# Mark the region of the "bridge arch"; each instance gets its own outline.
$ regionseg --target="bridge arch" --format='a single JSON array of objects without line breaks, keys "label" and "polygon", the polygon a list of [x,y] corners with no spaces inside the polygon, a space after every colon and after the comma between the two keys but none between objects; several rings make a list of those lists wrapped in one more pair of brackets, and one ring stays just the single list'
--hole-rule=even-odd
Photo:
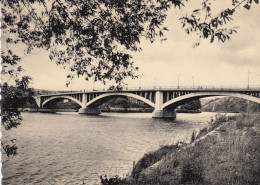
[{"label": "bridge arch", "polygon": [[40,108],[41,106],[41,97],[37,96],[32,96],[32,97],[35,101],[38,107]]},{"label": "bridge arch", "polygon": [[77,99],[70,96],[65,96],[67,95],[63,96],[54,96],[49,98],[42,103],[42,107],[44,107],[45,104],[53,100],[58,99],[67,99],[71,100],[76,103],[82,107],[82,103],[78,100]]},{"label": "bridge arch", "polygon": [[187,101],[199,98],[201,98],[213,96],[231,96],[239,98],[248,100],[253,102],[258,103],[260,104],[260,98],[259,98],[252,96],[240,93],[236,93],[220,92],[196,92],[188,94],[187,94],[173,99],[167,102],[166,102],[162,105],[162,109],[164,109],[170,107],[176,108],[180,105],[186,102]]},{"label": "bridge arch", "polygon": [[101,104],[105,102],[102,102],[102,99],[104,99],[116,96],[120,96],[123,97],[121,96],[131,97],[141,101],[149,105],[154,108],[155,107],[155,103],[154,103],[147,99],[139,95],[134,94],[130,93],[124,93],[121,92],[117,93],[106,93],[98,96],[87,103],[84,107],[91,107],[93,105],[98,104],[97,106],[101,105]]}]

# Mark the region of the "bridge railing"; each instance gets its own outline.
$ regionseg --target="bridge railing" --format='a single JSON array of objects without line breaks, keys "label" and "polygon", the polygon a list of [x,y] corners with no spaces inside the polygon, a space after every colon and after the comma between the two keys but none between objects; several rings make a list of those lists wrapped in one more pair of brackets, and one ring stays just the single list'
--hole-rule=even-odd
[{"label": "bridge railing", "polygon": [[[233,86],[144,86],[140,87],[125,87],[121,90],[124,91],[146,91],[165,90],[163,91],[172,90],[177,90],[181,91],[181,90],[200,91],[210,90],[227,91],[260,91],[260,86],[250,86],[249,88],[245,87]],[[50,96],[55,95],[76,93],[95,92],[105,92],[103,91],[109,92],[113,92],[117,90],[109,90],[105,88],[101,88],[103,89],[97,89],[74,91],[58,91],[54,93],[53,92],[51,93],[42,94],[42,96],[46,96],[46,95]]]},{"label": "bridge railing", "polygon": [[249,88],[245,87],[233,86],[193,86],[195,87],[191,86],[146,86],[142,87],[127,87],[122,90],[128,91],[126,90],[137,90],[172,90],[206,90],[241,90],[260,90],[260,86],[250,86]]}]

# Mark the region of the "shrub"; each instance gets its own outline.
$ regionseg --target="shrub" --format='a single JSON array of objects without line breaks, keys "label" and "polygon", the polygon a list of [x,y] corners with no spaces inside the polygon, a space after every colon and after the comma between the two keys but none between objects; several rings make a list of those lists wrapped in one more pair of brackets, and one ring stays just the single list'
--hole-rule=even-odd
[{"label": "shrub", "polygon": [[181,184],[191,183],[194,184],[199,183],[203,183],[203,168],[201,164],[196,163],[192,163],[188,160],[189,162],[183,165],[182,169]]},{"label": "shrub", "polygon": [[169,153],[171,153],[180,149],[184,143],[178,142],[180,143],[178,143],[174,145],[168,146],[164,146],[157,150],[144,155],[136,164],[133,169],[131,176],[135,179],[137,180],[139,177],[141,171],[145,169],[159,161]]},{"label": "shrub", "polygon": [[195,129],[192,133],[190,141],[190,143],[193,143],[196,139],[196,132]]},{"label": "shrub", "polygon": [[102,175],[101,177],[100,175],[101,184],[104,185],[116,185],[129,184],[126,179],[122,178],[120,178],[117,174],[115,177],[107,178],[106,174],[103,179]]}]

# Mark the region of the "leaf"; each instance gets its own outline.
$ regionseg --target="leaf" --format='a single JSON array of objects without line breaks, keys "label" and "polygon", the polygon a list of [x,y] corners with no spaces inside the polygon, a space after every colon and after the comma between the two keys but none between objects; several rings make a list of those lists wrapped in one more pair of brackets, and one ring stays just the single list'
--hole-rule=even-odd
[{"label": "leaf", "polygon": [[247,10],[251,10],[249,9],[251,8],[249,4],[245,4],[247,5],[244,5],[244,9],[245,7]]},{"label": "leaf", "polygon": [[214,34],[211,38],[210,44],[211,43],[215,42],[214,41]]},{"label": "leaf", "polygon": [[163,27],[163,30],[169,31],[167,27]]},{"label": "leaf", "polygon": [[193,12],[195,13],[200,11],[200,9],[195,9]]}]

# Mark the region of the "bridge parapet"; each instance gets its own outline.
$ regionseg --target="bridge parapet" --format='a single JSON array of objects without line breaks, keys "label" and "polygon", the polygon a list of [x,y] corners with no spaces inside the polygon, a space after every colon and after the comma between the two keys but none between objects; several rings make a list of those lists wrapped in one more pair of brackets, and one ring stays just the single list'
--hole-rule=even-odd
[{"label": "bridge parapet", "polygon": [[126,88],[120,91],[112,90],[101,90],[79,91],[75,91],[67,92],[69,91],[64,92],[52,93],[53,94],[36,95],[41,97],[48,96],[69,95],[74,94],[87,94],[104,93],[123,92],[135,93],[136,92],[145,92],[152,91],[150,92],[162,91],[166,91],[185,92],[189,91],[192,92],[199,92],[203,91],[208,92],[208,91],[215,92],[258,92],[260,91],[260,87],[251,87],[250,89],[246,88],[234,87],[223,87],[205,86],[201,86],[193,88],[192,87],[184,86],[180,86],[179,88],[174,86],[161,86],[157,87],[153,87],[137,88],[139,87]]}]

